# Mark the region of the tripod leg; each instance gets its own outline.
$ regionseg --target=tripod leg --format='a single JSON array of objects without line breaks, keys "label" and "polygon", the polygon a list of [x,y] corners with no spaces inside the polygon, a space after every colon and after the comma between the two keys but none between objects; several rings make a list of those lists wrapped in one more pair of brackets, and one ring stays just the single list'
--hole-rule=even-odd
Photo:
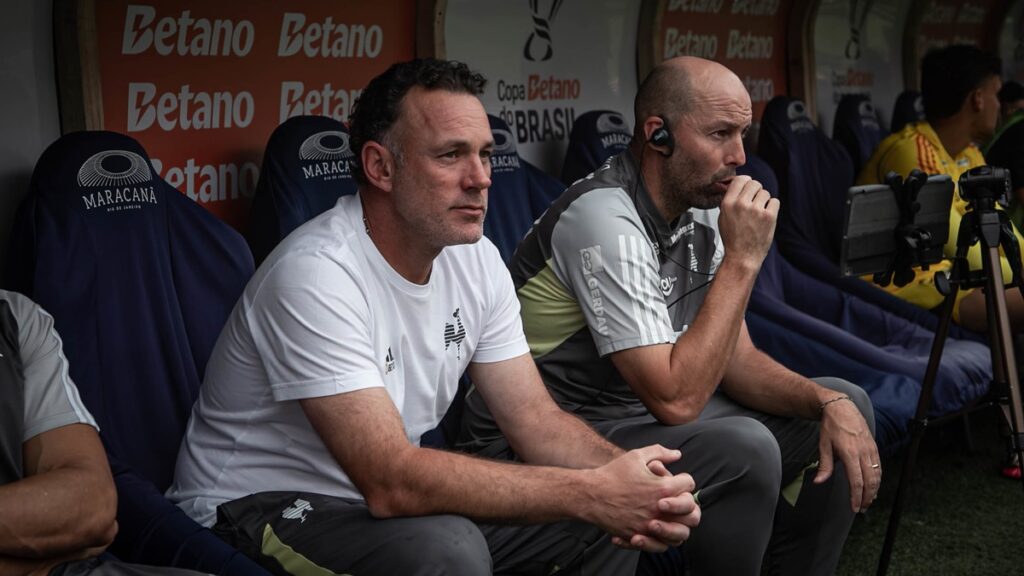
[{"label": "tripod leg", "polygon": [[954,284],[952,289],[943,302],[939,324],[936,331],[914,419],[911,422],[911,440],[901,473],[895,502],[891,511],[886,534],[877,570],[877,576],[884,576],[887,571],[902,511],[912,478],[912,475],[921,441],[928,422],[927,414],[932,400],[932,394],[951,320],[954,305],[958,291],[958,285]]},{"label": "tripod leg", "polygon": [[[997,336],[996,341],[992,342],[993,368],[995,373],[997,365],[1003,378],[997,381],[1006,386],[1009,392],[1009,400],[1011,432],[1011,447],[1017,454],[1019,463],[1024,463],[1024,414],[1022,408],[1022,399],[1013,344],[1013,339],[1009,322],[1002,273],[997,245],[986,249],[983,265],[986,274],[987,286],[986,298],[990,302],[988,322],[990,326],[994,325]],[[1022,486],[1024,486],[1024,474],[1022,474]]]}]

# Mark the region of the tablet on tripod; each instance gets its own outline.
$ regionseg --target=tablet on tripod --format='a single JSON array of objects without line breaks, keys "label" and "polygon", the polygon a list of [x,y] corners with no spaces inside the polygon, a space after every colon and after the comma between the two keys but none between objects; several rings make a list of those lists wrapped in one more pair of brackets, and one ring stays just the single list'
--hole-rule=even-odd
[{"label": "tablet on tripod", "polygon": [[896,183],[852,187],[847,194],[840,265],[843,276],[860,276],[885,272],[892,269],[898,261],[902,266],[926,266],[943,260],[943,247],[949,238],[949,221],[953,192],[953,182],[947,175],[934,175],[920,178],[909,177],[905,183],[898,179]]}]

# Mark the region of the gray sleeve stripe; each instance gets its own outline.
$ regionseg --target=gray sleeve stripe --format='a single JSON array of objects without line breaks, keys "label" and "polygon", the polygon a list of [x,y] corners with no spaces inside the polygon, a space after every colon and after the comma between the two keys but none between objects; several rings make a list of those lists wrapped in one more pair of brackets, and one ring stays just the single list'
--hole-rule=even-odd
[{"label": "gray sleeve stripe", "polygon": [[66,397],[76,416],[80,422],[91,424],[98,428],[94,420],[82,402],[77,389],[69,377],[68,368],[68,362],[64,354],[62,340],[54,328],[54,319],[38,305],[34,308],[40,316],[40,326],[50,326],[47,336],[55,339],[58,358],[61,382],[65,392]]},{"label": "gray sleeve stripe", "polygon": [[[629,252],[627,248],[627,235],[618,235],[620,262],[622,269],[623,283],[634,287],[634,290],[638,289],[639,285],[638,279],[631,274],[630,268],[636,264],[636,259],[632,259],[628,257]],[[633,318],[637,323],[642,341],[647,341],[649,337],[642,315],[638,298],[632,298]],[[635,237],[630,236],[629,239],[631,245],[635,246]]]},{"label": "gray sleeve stripe", "polygon": [[650,315],[652,324],[655,327],[656,333],[654,342],[660,342],[671,341],[668,331],[668,325],[656,312],[656,307],[662,299],[659,293],[660,279],[656,264],[653,262],[651,266],[646,266],[645,269],[647,276],[644,286],[644,301],[648,303],[648,314]]},{"label": "gray sleeve stripe", "polygon": [[619,254],[624,284],[629,285],[638,297],[632,298],[633,318],[636,321],[642,345],[675,341],[669,333],[669,327],[659,317],[654,308],[659,296],[653,291],[658,284],[657,273],[650,267],[643,241],[635,236],[619,235]]},{"label": "gray sleeve stripe", "polygon": [[634,291],[641,298],[633,298],[634,317],[638,324],[642,341],[647,344],[659,341],[660,325],[651,307],[645,304],[652,302],[650,291],[650,271],[643,249],[643,242],[635,236],[629,236],[629,250],[627,251],[624,243],[625,239],[620,237],[620,249],[621,257],[625,259],[625,265],[631,268],[630,273],[624,275],[632,286]]},{"label": "gray sleeve stripe", "polygon": [[660,279],[658,271],[655,266],[645,266],[647,280],[644,284],[644,301],[649,304],[647,309],[654,327],[657,333],[655,337],[657,342],[671,341],[667,330],[668,326],[655,312],[655,306],[662,300],[658,293],[660,284]]},{"label": "gray sleeve stripe", "polygon": [[640,240],[632,236],[630,243],[631,252],[630,256],[635,266],[634,270],[637,294],[642,297],[637,300],[641,301],[641,310],[644,320],[647,324],[648,337],[646,343],[652,343],[657,337],[658,325],[649,305],[649,293],[648,289],[650,272]]}]

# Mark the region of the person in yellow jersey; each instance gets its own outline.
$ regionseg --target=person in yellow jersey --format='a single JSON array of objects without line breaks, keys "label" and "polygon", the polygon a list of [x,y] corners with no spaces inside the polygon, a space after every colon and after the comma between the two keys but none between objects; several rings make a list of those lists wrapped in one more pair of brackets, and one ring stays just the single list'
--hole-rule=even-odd
[{"label": "person in yellow jersey", "polygon": [[[882,142],[858,176],[857,185],[883,183],[887,174],[894,171],[905,178],[915,168],[930,174],[947,174],[956,182],[968,169],[987,164],[976,144],[988,141],[995,131],[1000,110],[1001,64],[999,58],[968,45],[951,45],[927,52],[921,66],[921,88],[926,120],[908,125]],[[934,276],[951,270],[949,260],[926,271],[918,269],[912,282],[903,287],[889,286],[885,290],[924,308],[933,308],[941,304],[943,297],[935,287]],[[954,311],[954,320],[968,329],[982,332],[987,326],[985,299],[981,290],[961,290]],[[944,249],[947,258],[955,254],[960,223],[969,206],[956,192],[950,214],[950,237]],[[1010,319],[1016,331],[1024,330],[1024,301],[1019,290],[1015,288],[1006,291]],[[972,270],[981,268],[981,245],[976,245],[969,251],[968,258]],[[1004,278],[1010,282],[1011,272],[1004,253],[1001,259]],[[1024,238],[1015,230],[1019,242],[1024,246]]]}]

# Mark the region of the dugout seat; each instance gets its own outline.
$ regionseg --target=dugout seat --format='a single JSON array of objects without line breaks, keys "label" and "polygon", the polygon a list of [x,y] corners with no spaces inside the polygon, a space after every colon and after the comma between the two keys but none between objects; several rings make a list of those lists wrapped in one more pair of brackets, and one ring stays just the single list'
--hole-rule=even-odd
[{"label": "dugout seat", "polygon": [[8,287],[31,297],[53,316],[73,378],[87,407],[97,419],[118,492],[118,536],[109,550],[125,562],[181,567],[219,574],[266,574],[260,567],[196,523],[162,496],[172,479],[176,457],[211,350],[228,315],[253,271],[252,258],[242,236],[158,177],[145,151],[135,139],[111,132],[76,132],[61,137],[41,154],[14,226],[6,274]]},{"label": "dugout seat", "polygon": [[853,172],[855,177],[867,162],[883,138],[882,132],[875,109],[868,95],[864,94],[850,94],[842,96],[835,114],[833,126],[833,139],[841,144],[849,154],[853,163]]},{"label": "dugout seat", "polygon": [[813,124],[802,101],[782,96],[772,98],[765,109],[760,130],[759,153],[773,170],[779,181],[779,195],[785,209],[781,211],[776,234],[776,240],[782,252],[793,259],[795,250],[809,247],[829,261],[838,263],[839,259],[846,192],[854,182],[853,166],[849,155],[841,145],[828,138]]},{"label": "dugout seat", "polygon": [[297,116],[286,120],[273,131],[266,145],[259,179],[253,199],[252,216],[247,238],[257,266],[280,241],[297,227],[333,206],[339,197],[356,192],[356,183],[350,170],[354,155],[349,146],[349,134],[347,128],[339,121],[323,116]]},{"label": "dugout seat", "polygon": [[908,90],[899,94],[894,104],[891,125],[891,133],[899,132],[906,125],[912,123],[925,120],[924,109],[921,94],[913,90]]},{"label": "dugout seat", "polygon": [[[934,336],[932,331],[801,272],[773,248],[763,264],[749,303],[750,311],[838,351],[855,362],[885,373],[902,374],[915,380],[916,390],[912,393],[881,386],[872,397],[877,412],[886,407],[892,411],[882,419],[895,424],[890,436],[879,439],[879,446],[893,446],[906,436],[908,420],[913,416]],[[936,381],[930,415],[940,415],[954,412],[982,398],[988,391],[992,378],[990,352],[984,343],[951,337],[947,339]],[[821,365],[826,372],[831,367]]]},{"label": "dugout seat", "polygon": [[[907,424],[913,416],[934,334],[931,329],[831,284],[815,278],[794,267],[773,246],[763,264],[748,305],[748,326],[755,344],[787,367],[806,376],[832,375],[845,378],[863,387],[872,399],[877,423],[876,438],[881,449],[892,452],[908,437]],[[984,395],[991,379],[991,363],[987,347],[974,340],[951,337],[947,341],[932,407],[934,415],[952,412]],[[757,156],[748,154],[747,163],[738,173],[751,175],[770,191],[779,188],[771,168]],[[886,294],[855,279],[873,293]],[[749,324],[752,316],[756,317],[757,327]],[[801,342],[794,334],[802,336],[807,342]],[[915,312],[928,314],[912,306]]]},{"label": "dugout seat", "polygon": [[[771,99],[765,110],[761,128],[760,154],[778,178],[782,206],[775,236],[778,249],[785,258],[804,273],[931,330],[936,330],[938,316],[902,300],[860,279],[841,277],[839,265],[847,191],[854,183],[854,173],[849,155],[843,147],[826,136],[810,119],[802,102],[782,96]],[[952,325],[950,333],[957,338],[985,341],[983,336]]]},{"label": "dugout seat", "polygon": [[484,225],[484,233],[498,248],[504,261],[508,264],[518,244],[534,222],[565,189],[560,182],[519,156],[515,138],[508,126],[501,118],[489,114],[489,121],[495,143],[491,159],[491,185],[488,196],[488,210]]},{"label": "dugout seat", "polygon": [[567,186],[591,173],[607,159],[623,151],[628,147],[632,137],[632,132],[626,119],[618,112],[607,110],[598,110],[585,113],[575,119],[570,135],[561,177],[562,182]]}]

